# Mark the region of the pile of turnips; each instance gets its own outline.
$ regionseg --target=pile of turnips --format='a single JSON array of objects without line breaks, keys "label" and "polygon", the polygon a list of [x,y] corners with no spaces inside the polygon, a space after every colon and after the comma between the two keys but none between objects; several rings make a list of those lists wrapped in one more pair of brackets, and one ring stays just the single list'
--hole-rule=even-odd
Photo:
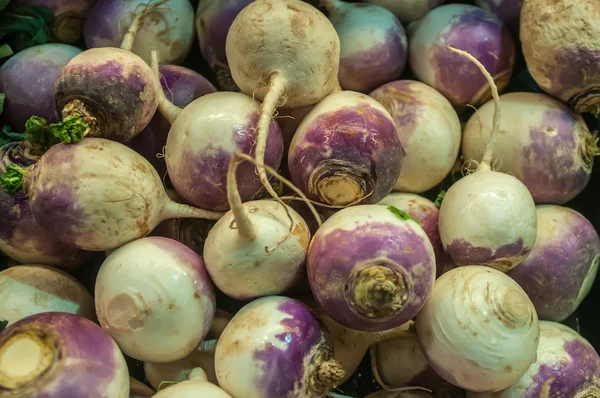
[{"label": "pile of turnips", "polygon": [[[442,398],[600,397],[599,330],[588,324],[600,259],[594,164],[599,152],[597,132],[600,99],[600,5],[591,0],[467,0],[450,4],[440,0],[34,0],[13,0],[5,9],[55,14],[33,46],[0,59],[0,394],[9,398],[193,398]],[[9,35],[10,48],[20,48]]]}]

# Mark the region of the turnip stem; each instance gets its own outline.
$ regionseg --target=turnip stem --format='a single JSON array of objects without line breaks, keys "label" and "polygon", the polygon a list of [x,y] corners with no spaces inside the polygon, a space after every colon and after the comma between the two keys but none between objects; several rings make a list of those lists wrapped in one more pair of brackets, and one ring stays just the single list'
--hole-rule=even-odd
[{"label": "turnip stem", "polygon": [[145,9],[141,12],[136,14],[133,19],[129,27],[122,40],[120,48],[127,51],[131,51],[134,41],[136,35],[139,30],[141,23],[142,19],[155,9],[160,6],[168,2],[170,0],[161,0],[153,4],[146,4]]},{"label": "turnip stem", "polygon": [[163,220],[174,218],[198,218],[212,220],[217,220],[221,218],[224,213],[212,211],[201,209],[186,205],[177,203],[169,199],[166,199],[167,201],[163,210],[162,219]]},{"label": "turnip stem", "polygon": [[239,234],[251,241],[256,239],[256,232],[252,223],[242,203],[237,186],[236,172],[240,161],[238,157],[234,154],[230,162],[227,175],[227,194],[228,200]]},{"label": "turnip stem", "polygon": [[163,89],[161,83],[160,85],[161,76],[159,72],[158,53],[157,49],[151,49],[151,67],[153,72],[157,79],[159,88],[158,92],[159,96],[159,101],[158,108],[163,117],[167,119],[172,126],[176,119],[182,111],[182,109],[174,105],[166,96]]},{"label": "turnip stem", "polygon": [[493,78],[482,64],[477,59],[467,52],[448,46],[447,49],[460,55],[466,58],[475,64],[480,70],[489,83],[492,92],[495,108],[493,119],[493,125],[489,141],[486,145],[483,156],[478,168],[484,168],[490,170],[492,161],[493,153],[500,127],[501,109],[497,86],[496,85]]}]

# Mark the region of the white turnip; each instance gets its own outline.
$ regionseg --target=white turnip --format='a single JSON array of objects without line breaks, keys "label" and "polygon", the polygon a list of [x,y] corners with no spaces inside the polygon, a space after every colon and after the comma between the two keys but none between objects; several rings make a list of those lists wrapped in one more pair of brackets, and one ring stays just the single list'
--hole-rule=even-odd
[{"label": "white turnip", "polygon": [[192,370],[187,379],[187,380],[168,387],[159,391],[153,398],[197,398],[201,397],[212,398],[233,398],[220,388],[208,381],[205,371],[199,367]]},{"label": "white turnip", "polygon": [[385,8],[394,13],[399,20],[405,24],[419,19],[423,17],[434,8],[441,5],[444,0],[365,0],[363,2],[377,5]]}]

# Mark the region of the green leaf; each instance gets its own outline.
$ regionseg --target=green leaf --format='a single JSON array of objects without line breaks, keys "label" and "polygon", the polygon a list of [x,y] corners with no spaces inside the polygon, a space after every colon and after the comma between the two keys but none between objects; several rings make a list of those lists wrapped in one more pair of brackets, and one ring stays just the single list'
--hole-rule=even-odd
[{"label": "green leaf", "polygon": [[70,115],[58,123],[51,124],[50,127],[55,137],[57,137],[62,143],[75,143],[82,140],[89,130],[89,126],[80,115]]},{"label": "green leaf", "polygon": [[5,45],[0,46],[0,59],[4,58],[9,57],[14,54],[13,50],[11,48],[8,44],[3,44]]},{"label": "green leaf", "polygon": [[4,145],[11,142],[22,141],[28,138],[28,135],[25,133],[21,133],[13,132],[10,126],[3,126],[0,132],[0,146]]},{"label": "green leaf", "polygon": [[46,149],[59,142],[55,136],[54,136],[52,127],[47,122],[44,118],[37,116],[32,116],[25,124],[27,139],[31,144],[37,144],[42,147],[44,153]]},{"label": "green leaf", "polygon": [[413,221],[419,225],[420,225],[420,223],[411,217],[405,212],[393,206],[388,206],[387,209],[397,216],[399,218],[403,220],[409,220]]},{"label": "green leaf", "polygon": [[3,112],[4,104],[6,97],[6,95],[2,93],[0,93],[0,116]]},{"label": "green leaf", "polygon": [[0,331],[4,330],[8,324],[9,323],[8,320],[2,320],[4,321],[0,321]]},{"label": "green leaf", "polygon": [[4,9],[8,4],[11,1],[9,0],[0,0],[0,11]]},{"label": "green leaf", "polygon": [[18,51],[33,46],[47,43],[49,27],[54,21],[54,12],[50,8],[43,6],[25,6],[12,9],[9,11],[3,11],[0,15],[0,39],[7,37],[11,40],[13,49]]},{"label": "green leaf", "polygon": [[8,164],[5,169],[5,174],[0,177],[0,187],[4,189],[8,194],[14,195],[22,186],[22,179],[26,170],[14,164]]},{"label": "green leaf", "polygon": [[446,192],[445,190],[441,190],[437,196],[434,202],[437,208],[439,209],[446,194]]}]

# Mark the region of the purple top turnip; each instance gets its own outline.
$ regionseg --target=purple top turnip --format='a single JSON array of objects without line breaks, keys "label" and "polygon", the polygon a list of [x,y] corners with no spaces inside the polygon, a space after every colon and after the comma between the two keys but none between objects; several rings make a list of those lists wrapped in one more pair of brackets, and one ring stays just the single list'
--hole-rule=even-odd
[{"label": "purple top turnip", "polygon": [[440,93],[426,84],[411,80],[400,80],[385,84],[369,94],[386,108],[396,123],[402,144],[406,152],[402,165],[400,176],[394,187],[395,191],[420,193],[428,190],[441,183],[451,170],[456,161],[461,141],[461,125],[458,116],[449,101]]},{"label": "purple top turnip", "polygon": [[377,5],[385,8],[394,13],[399,20],[405,24],[419,19],[425,16],[432,9],[441,5],[445,0],[363,0],[363,2]]},{"label": "purple top turnip", "polygon": [[488,84],[475,65],[448,50],[446,45],[468,52],[480,61],[495,79],[499,91],[505,88],[512,74],[515,57],[514,39],[498,18],[490,12],[474,6],[462,4],[448,4],[434,9],[423,18],[409,26],[410,65],[418,79],[438,90],[455,106],[460,108],[468,104],[476,106],[490,98]]},{"label": "purple top turnip", "polygon": [[[563,204],[577,196],[589,182],[595,156],[600,153],[594,136],[588,129],[581,115],[575,113],[562,103],[544,94],[534,93],[509,93],[499,97],[504,112],[500,122],[502,127],[497,139],[492,163],[497,165],[499,171],[513,175],[526,185],[537,204]],[[462,153],[465,160],[480,159],[490,138],[494,108],[493,102],[488,102],[478,109],[466,125],[463,132]]]},{"label": "purple top turnip", "polygon": [[97,315],[101,325],[115,340],[125,354],[141,361],[169,362],[181,359],[189,355],[206,336],[213,321],[215,310],[215,294],[202,260],[197,254],[183,244],[170,239],[159,237],[146,237],[127,244],[117,249],[109,255],[100,268],[95,287],[95,298]]},{"label": "purple top turnip", "polygon": [[[150,51],[155,47],[161,55],[161,61],[167,64],[180,64],[188,55],[192,47],[194,36],[194,10],[189,0],[168,0],[168,2],[156,8],[145,16],[137,33],[131,51],[150,64]],[[144,6],[153,3],[146,0],[99,0],[91,10],[85,23],[84,32],[85,41],[88,48],[111,47],[118,47],[134,17]]]},{"label": "purple top turnip", "polygon": [[490,11],[500,19],[512,33],[518,36],[519,30],[521,10],[524,2],[524,0],[475,0],[475,4],[480,7]]},{"label": "purple top turnip", "polygon": [[83,397],[90,398],[129,398],[129,376],[126,362],[117,345],[104,330],[88,319],[62,312],[49,312],[29,316],[7,327],[0,335],[0,394],[7,398]]},{"label": "purple top turnip", "polygon": [[325,331],[311,310],[299,301],[281,296],[270,296],[253,301],[242,308],[226,327],[218,342],[215,360],[216,374],[221,387],[234,397],[255,398],[304,398],[321,397],[337,386],[339,381],[344,375],[341,365],[334,360],[332,349],[325,339]]},{"label": "purple top turnip", "polygon": [[600,35],[600,26],[597,22],[600,6],[596,0],[525,0],[521,13],[520,37],[527,66],[536,83],[546,92],[564,101],[578,113],[590,112],[596,116],[600,116],[600,94],[598,88],[600,84],[600,43],[597,39]]},{"label": "purple top turnip", "polygon": [[382,7],[366,4],[359,4],[347,3],[341,0],[320,0],[328,10],[330,19],[338,34],[341,48],[340,59],[339,81],[342,89],[363,92],[368,92],[383,84],[393,80],[401,74],[405,67],[408,54],[406,33],[399,20],[389,11]]},{"label": "purple top turnip", "polygon": [[540,319],[562,322],[575,311],[588,294],[596,278],[600,261],[600,238],[591,222],[575,210],[559,206],[546,205],[537,207],[537,220],[538,226],[537,239],[529,256],[518,266],[507,274],[518,282],[528,295],[534,304]]}]

